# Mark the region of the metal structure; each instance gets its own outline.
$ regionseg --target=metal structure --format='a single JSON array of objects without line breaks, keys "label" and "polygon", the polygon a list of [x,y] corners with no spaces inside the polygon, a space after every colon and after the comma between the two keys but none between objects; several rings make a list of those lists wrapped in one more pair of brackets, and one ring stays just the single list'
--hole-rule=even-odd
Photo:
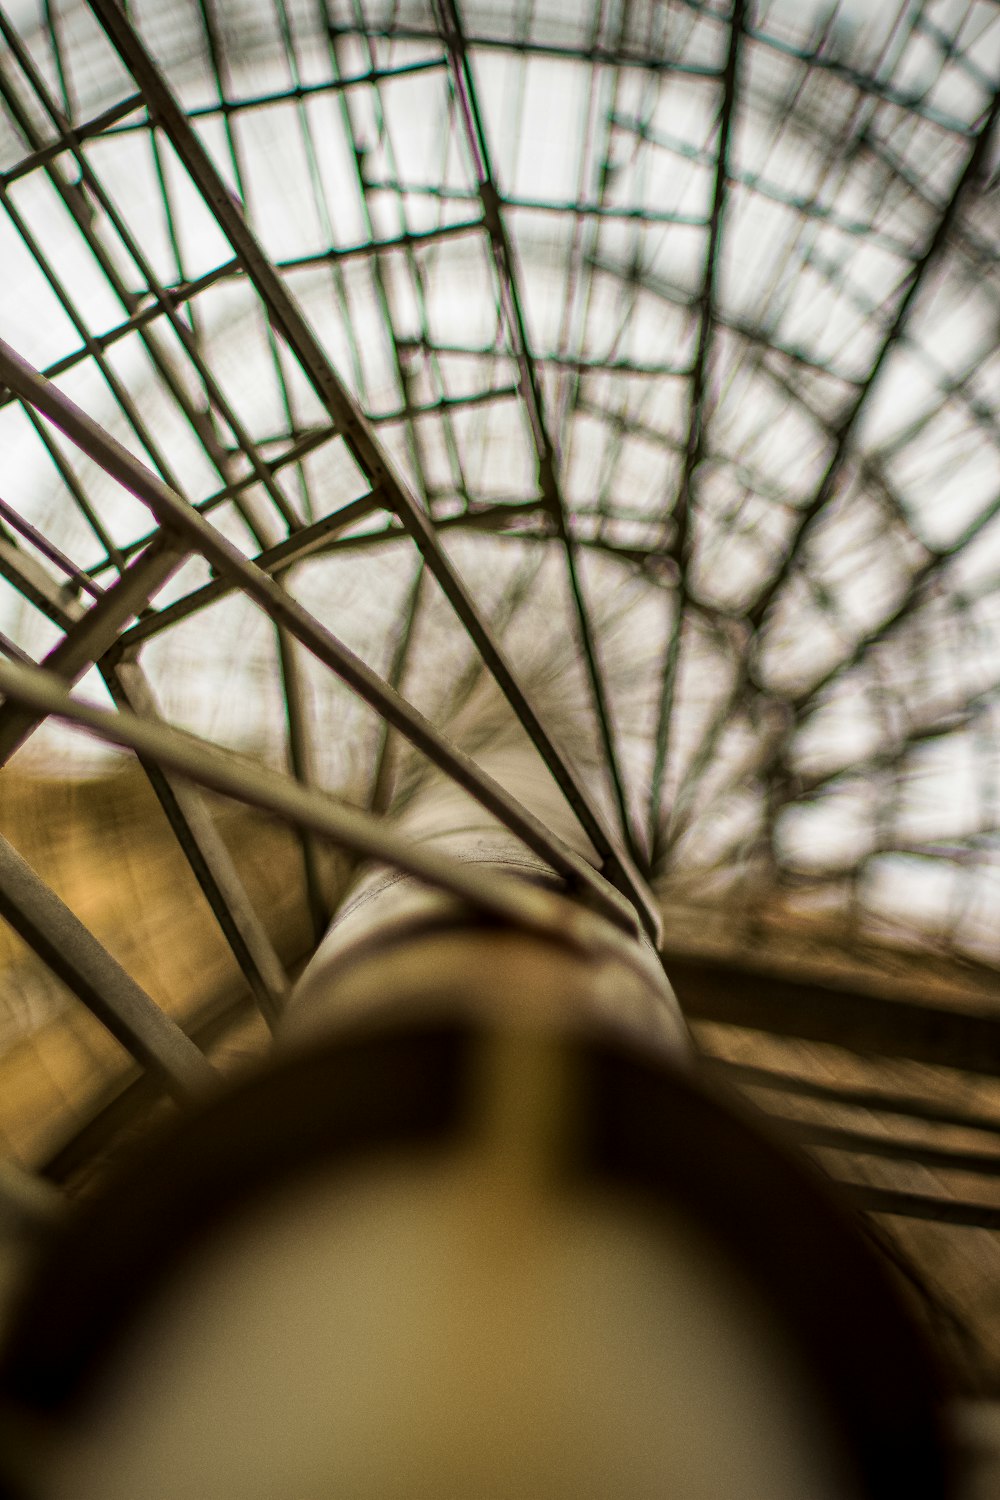
[{"label": "metal structure", "polygon": [[[61,721],[138,755],[262,1016],[274,1026],[287,998],[286,957],[219,833],[206,791],[276,814],[299,833],[303,902],[318,941],[331,913],[323,844],[399,869],[498,920],[543,931],[550,918],[528,885],[407,837],[399,817],[430,767],[443,774],[583,904],[658,945],[693,1020],[995,1078],[1000,1068],[1000,1025],[995,1014],[1000,550],[997,205],[1000,15],[987,0],[903,0],[892,6],[672,0],[563,6],[551,1],[200,0],[142,5],[42,0],[0,18],[0,320],[1,750],[69,755]],[[209,1068],[197,1049],[9,845],[0,849],[0,908],[56,973],[175,1094],[197,1092]],[[837,1122],[799,1122],[812,1144],[967,1174],[953,1193],[882,1181],[855,1186],[859,1204],[881,1214],[997,1229],[996,1153]],[[887,1063],[839,1080],[705,1036],[736,1078],[759,1091],[996,1136],[1000,1116],[985,1087],[960,1103]],[[834,931],[830,949],[869,965],[808,981],[741,965],[737,937],[709,961],[682,929],[721,909],[735,933]],[[573,818],[570,838],[530,810],[482,750],[508,733],[532,747]],[[941,982],[909,1003],[906,988],[930,973]]]}]

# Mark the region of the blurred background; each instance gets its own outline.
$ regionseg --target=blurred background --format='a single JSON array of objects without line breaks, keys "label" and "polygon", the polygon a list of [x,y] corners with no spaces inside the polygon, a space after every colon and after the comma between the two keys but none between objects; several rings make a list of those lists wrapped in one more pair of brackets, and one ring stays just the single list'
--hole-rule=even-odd
[{"label": "blurred background", "polygon": [[[4,338],[248,557],[473,758],[523,723],[440,584],[456,573],[548,729],[652,890],[664,924],[663,958],[709,1067],[741,1088],[850,1191],[971,1392],[1000,1387],[1000,991],[1000,593],[1000,272],[998,266],[1000,15],[992,1],[509,0],[161,0],[126,7],[141,56],[108,39],[107,1],[15,0],[0,21],[0,324]],[[177,555],[120,604],[123,580],[157,529],[148,509],[12,389],[0,404],[0,647],[105,707],[122,704],[393,820],[428,775],[425,757],[201,555]],[[161,771],[50,719],[36,723],[12,697],[0,710],[0,830],[152,998],[231,1070],[268,1049],[259,1007],[307,957],[350,884],[352,861],[256,810],[207,794],[179,810]],[[10,1162],[83,1195],[118,1149],[169,1106],[31,945],[0,933],[0,1141]],[[359,456],[275,314],[275,286],[304,312],[317,351],[369,422],[376,447]],[[188,858],[193,843],[253,911],[254,963],[235,953]],[[436,551],[419,550],[371,455],[387,454],[427,521]],[[238,205],[262,253],[259,263],[227,231],[225,205]],[[190,134],[164,108],[164,83]],[[210,169],[192,172],[191,139]]]}]

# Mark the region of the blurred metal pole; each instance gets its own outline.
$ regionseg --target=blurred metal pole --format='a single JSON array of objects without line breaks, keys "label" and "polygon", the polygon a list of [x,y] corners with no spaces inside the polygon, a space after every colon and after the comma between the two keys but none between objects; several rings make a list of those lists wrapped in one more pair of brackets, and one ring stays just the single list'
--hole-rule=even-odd
[{"label": "blurred metal pole", "polygon": [[[525,881],[550,908],[549,934],[540,923],[530,932],[483,919],[450,896],[384,867],[369,867],[363,873],[292,994],[287,1019],[289,1034],[315,1033],[362,1014],[415,1009],[426,1013],[471,1010],[486,1019],[514,1026],[593,1027],[627,1033],[644,1044],[682,1054],[689,1043],[680,1008],[652,945],[643,933],[628,931],[566,895],[551,869],[448,778],[436,772],[428,775],[394,826],[423,851]],[[587,847],[561,792],[531,742],[513,724],[476,749],[477,762],[510,794],[584,857]]]}]

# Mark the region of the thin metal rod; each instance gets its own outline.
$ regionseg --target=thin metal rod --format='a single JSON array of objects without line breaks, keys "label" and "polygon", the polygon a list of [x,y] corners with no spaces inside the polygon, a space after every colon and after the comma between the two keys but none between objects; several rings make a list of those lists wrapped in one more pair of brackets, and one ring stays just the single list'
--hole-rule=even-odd
[{"label": "thin metal rod", "polygon": [[[268,574],[276,576],[321,551],[336,534],[363,519],[380,507],[380,496],[373,492],[347,504],[339,510],[293,533],[288,538],[261,552],[253,560],[256,566]],[[131,649],[234,592],[238,586],[227,578],[218,578],[165,607],[149,614],[120,636],[118,645],[123,650]]]},{"label": "thin metal rod", "polygon": [[[601,44],[582,46],[566,43],[477,32],[469,35],[468,41],[471,48],[580,61],[613,64],[622,61],[620,52]],[[711,65],[679,61],[673,57],[665,57],[663,52],[637,46],[628,50],[627,62],[633,68],[654,73],[677,73],[695,78],[718,79],[720,71]],[[366,27],[368,35],[388,40],[438,42],[439,32],[429,25],[422,26],[400,19],[384,25],[370,24]],[[356,28],[343,25],[330,24],[331,35],[355,36]]]},{"label": "thin metal rod", "polygon": [[[108,108],[89,120],[75,125],[72,130],[72,141],[68,133],[63,133],[55,140],[33,150],[7,171],[0,172],[0,185],[6,187],[40,167],[50,162],[74,142],[82,141],[109,133],[111,127],[121,122],[129,115],[145,108],[141,95],[133,95]],[[143,121],[131,128],[149,128]]]},{"label": "thin metal rod", "polygon": [[[151,758],[139,758],[181,848],[269,1027],[275,1027],[289,990],[285,971],[263,924],[255,911],[226,846],[198,788],[163,771]],[[148,721],[159,718],[159,708],[150,684],[138,662],[130,659],[100,666],[114,702]]]},{"label": "thin metal rod", "polygon": [[66,630],[84,615],[84,609],[75,598],[66,594],[39,561],[7,535],[0,534],[0,576],[5,578],[37,609],[61,629]]},{"label": "thin metal rod", "polygon": [[722,102],[718,120],[718,136],[713,195],[698,304],[697,342],[690,380],[687,440],[672,517],[674,532],[670,550],[678,569],[673,618],[665,654],[654,736],[654,760],[650,793],[648,842],[652,864],[661,856],[661,815],[665,774],[668,768],[674,705],[687,611],[692,511],[697,498],[698,472],[705,456],[710,364],[716,326],[715,313],[724,222],[728,196],[730,143],[737,96],[742,39],[747,20],[745,0],[733,0]]},{"label": "thin metal rod", "polygon": [[[129,566],[117,582],[81,615],[41,664],[42,668],[69,684],[75,683],[113,644],[125,622],[140,611],[154,592],[164,584],[183,562],[186,554],[171,538],[162,536]],[[0,765],[4,765],[42,722],[38,717],[12,704],[5,704],[0,707]]]},{"label": "thin metal rod", "polygon": [[[282,629],[277,630],[277,646],[286,715],[287,739],[287,759],[290,769],[298,781],[307,786],[316,784],[315,755],[308,715],[307,687],[304,679],[303,666],[297,655],[300,648],[298,642]],[[320,943],[329,925],[331,914],[324,894],[320,855],[316,839],[308,832],[300,836],[300,849],[307,907],[315,943]]]},{"label": "thin metal rod", "polygon": [[8,524],[12,530],[17,532],[64,574],[78,589],[96,599],[100,597],[103,591],[89,576],[75,565],[60,549],[29,522],[12,506],[0,497],[0,518]]},{"label": "thin metal rod", "polygon": [[[192,1041],[148,996],[4,838],[0,837],[0,913],[56,974],[98,1018],[140,1064],[158,1076],[174,1096],[184,1101],[203,1092],[215,1079],[214,1070]],[[48,678],[36,669],[18,668],[40,677]]]}]

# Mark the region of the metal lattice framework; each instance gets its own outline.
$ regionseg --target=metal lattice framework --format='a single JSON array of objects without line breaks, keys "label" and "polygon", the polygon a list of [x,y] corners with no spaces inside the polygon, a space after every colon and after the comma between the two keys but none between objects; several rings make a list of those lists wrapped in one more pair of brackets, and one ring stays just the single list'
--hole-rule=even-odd
[{"label": "metal lattice framework", "polygon": [[[287,988],[283,963],[206,806],[204,788],[280,815],[299,830],[307,901],[317,935],[328,917],[321,842],[388,862],[514,921],[537,922],[528,892],[426,852],[401,837],[390,816],[426,763],[440,768],[589,902],[656,937],[680,900],[837,923],[841,944],[871,956],[900,941],[992,980],[998,946],[1000,368],[997,204],[1000,14],[988,0],[902,0],[894,6],[636,0],[630,4],[455,0],[150,0],[149,5],[43,0],[0,19],[0,250],[4,263],[0,507],[0,749],[68,753],[51,722],[65,719],[138,754],[262,1013],[273,1023]],[[207,1070],[199,1051],[8,845],[0,855],[3,911],[139,1059],[186,1095]],[[462,714],[490,680],[572,806],[586,854],[555,836],[478,766]],[[896,1053],[996,1074],[1000,1053],[993,1031],[925,1046],[896,1012]],[[808,1037],[810,1022],[772,987],[764,1030]],[[916,1198],[873,1186],[869,1207],[929,1215]],[[856,1018],[864,1047],[880,1052],[876,1002]],[[773,1088],[774,1073],[743,1061],[744,1081]],[[994,1225],[1000,1210],[983,1202],[963,1222]]]}]

